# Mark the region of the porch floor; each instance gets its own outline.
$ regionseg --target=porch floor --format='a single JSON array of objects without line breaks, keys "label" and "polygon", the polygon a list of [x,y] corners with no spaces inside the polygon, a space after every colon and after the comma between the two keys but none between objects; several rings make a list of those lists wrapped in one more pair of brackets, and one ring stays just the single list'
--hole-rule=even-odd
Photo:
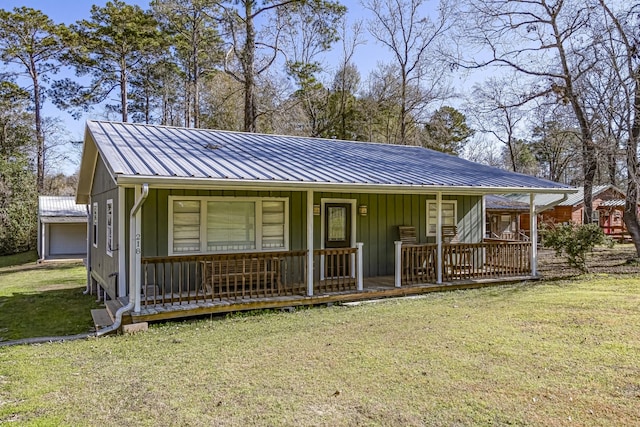
[{"label": "porch floor", "polygon": [[433,292],[478,288],[540,279],[533,276],[519,276],[504,278],[491,278],[464,280],[459,280],[438,284],[429,283],[403,286],[398,288],[394,286],[394,276],[383,276],[363,279],[363,291],[359,292],[355,290],[319,293],[312,296],[294,295],[260,298],[233,298],[218,300],[210,300],[193,303],[176,303],[164,306],[158,305],[142,307],[140,312],[130,314],[133,322],[142,322],[157,321],[194,316],[263,309],[274,309],[290,307],[319,305],[326,304],[415,295]]}]

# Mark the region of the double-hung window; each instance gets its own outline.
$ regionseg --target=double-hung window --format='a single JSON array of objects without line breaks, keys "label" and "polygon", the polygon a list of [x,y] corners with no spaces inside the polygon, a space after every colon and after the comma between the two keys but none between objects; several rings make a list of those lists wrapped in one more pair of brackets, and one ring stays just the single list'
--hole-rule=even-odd
[{"label": "double-hung window", "polygon": [[[442,214],[442,226],[452,226],[457,225],[457,201],[453,200],[444,200],[441,202]],[[434,200],[427,200],[427,236],[436,236],[437,214],[437,202]]]},{"label": "double-hung window", "polygon": [[288,200],[283,198],[213,197],[197,197],[169,196],[169,233],[169,249],[172,254],[255,251],[288,250]]}]

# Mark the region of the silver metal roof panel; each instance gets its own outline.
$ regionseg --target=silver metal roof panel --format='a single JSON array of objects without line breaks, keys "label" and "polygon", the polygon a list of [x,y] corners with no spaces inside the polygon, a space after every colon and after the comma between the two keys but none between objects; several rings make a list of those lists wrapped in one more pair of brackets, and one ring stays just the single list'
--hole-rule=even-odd
[{"label": "silver metal roof panel", "polygon": [[271,181],[298,183],[311,183],[437,187],[505,188],[530,188],[573,191],[571,187],[538,178],[478,164],[453,156],[420,147],[290,136],[284,136],[158,126],[114,122],[88,121],[87,128],[104,160],[116,179],[120,176],[157,177],[264,183]]},{"label": "silver metal roof panel", "polygon": [[[558,206],[575,206],[584,202],[584,188],[580,187],[574,194],[570,194],[566,200],[558,204]],[[535,197],[535,204],[538,206],[543,206],[558,200],[562,197],[557,194],[537,194]],[[529,196],[521,194],[510,194],[505,196],[515,201],[529,203]],[[614,187],[610,185],[600,185],[598,186],[593,186],[592,193],[594,197],[603,192]]]},{"label": "silver metal roof panel", "polygon": [[74,196],[39,196],[39,217],[86,217],[87,216],[86,205],[82,204],[76,204]]}]

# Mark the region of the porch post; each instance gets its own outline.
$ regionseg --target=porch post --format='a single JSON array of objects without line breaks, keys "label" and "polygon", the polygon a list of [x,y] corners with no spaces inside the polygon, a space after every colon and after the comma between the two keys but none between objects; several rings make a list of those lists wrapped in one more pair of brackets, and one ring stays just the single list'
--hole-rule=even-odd
[{"label": "porch post", "polygon": [[537,227],[537,222],[535,204],[535,194],[530,192],[530,231],[531,253],[531,258],[530,262],[531,266],[531,272],[532,276],[538,276],[537,267],[537,242],[538,238]]},{"label": "porch post", "polygon": [[401,287],[401,280],[402,258],[402,241],[394,241],[395,247],[395,287]]},{"label": "porch post", "polygon": [[307,285],[307,296],[313,296],[313,279],[314,275],[313,266],[314,256],[313,252],[314,248],[313,235],[314,226],[313,207],[313,190],[307,190],[306,200],[307,202],[306,211],[307,217],[306,219],[307,225],[307,275],[306,279]]},{"label": "porch post", "polygon": [[[134,263],[133,269],[134,273],[134,278],[130,279],[135,281],[135,295],[129,295],[129,298],[134,298],[134,312],[140,312],[141,306],[141,279],[142,275],[141,260],[141,254],[142,250],[141,245],[141,225],[142,213],[140,208],[135,213],[135,229],[130,231],[134,240],[134,253],[132,258]],[[135,186],[135,200],[140,200],[142,192],[140,186]]]},{"label": "porch post", "polygon": [[356,257],[357,267],[357,271],[356,282],[358,291],[363,291],[363,242],[356,242],[357,253]]},{"label": "porch post", "polygon": [[436,272],[437,276],[436,284],[442,284],[443,266],[443,253],[442,240],[442,193],[437,191],[436,196],[436,205],[437,209],[436,216],[436,233],[437,255]]}]

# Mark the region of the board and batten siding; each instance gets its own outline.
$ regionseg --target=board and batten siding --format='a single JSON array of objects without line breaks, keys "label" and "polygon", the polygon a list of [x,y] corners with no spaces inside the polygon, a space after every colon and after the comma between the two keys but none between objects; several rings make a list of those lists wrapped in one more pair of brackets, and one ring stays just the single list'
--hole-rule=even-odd
[{"label": "board and batten siding", "polygon": [[[356,241],[363,243],[363,277],[389,276],[395,273],[395,241],[399,240],[398,226],[416,226],[417,239],[419,243],[435,243],[435,237],[427,237],[426,214],[426,206],[427,200],[435,200],[435,195],[336,193],[327,193],[315,192],[314,197],[314,204],[320,204],[322,199],[356,199],[356,206],[367,205],[367,216],[356,215]],[[460,239],[467,242],[482,242],[482,218],[481,197],[475,196],[448,196],[444,195],[442,200],[457,200],[457,224],[460,231]],[[314,217],[314,241],[317,249],[321,246],[321,226],[320,217]]]},{"label": "board and batten siding", "polygon": [[[94,174],[91,195],[90,206],[92,210],[94,202],[98,204],[98,216],[97,247],[93,247],[93,214],[89,219],[89,245],[91,252],[91,277],[96,280],[111,298],[117,298],[118,280],[122,274],[126,274],[126,270],[120,271],[118,261],[118,251],[122,249],[118,237],[118,214],[119,209],[118,198],[118,189],[111,177],[101,157],[99,156]],[[112,256],[107,255],[106,246],[107,226],[106,222],[107,202],[110,198],[113,202],[112,245]]]},{"label": "board and batten siding", "polygon": [[[356,241],[364,243],[363,251],[363,277],[388,276],[394,274],[394,242],[399,239],[398,226],[405,225],[416,226],[419,243],[435,243],[435,238],[426,236],[426,200],[435,200],[435,195],[411,195],[314,192],[314,204],[319,205],[323,199],[335,199],[356,200],[356,206],[367,205],[369,213],[365,216],[356,215]],[[169,252],[169,217],[169,196],[220,197],[276,197],[289,199],[289,250],[306,250],[306,192],[268,191],[196,190],[181,190],[151,189],[142,209],[142,240],[143,256],[167,256]],[[442,200],[457,200],[457,222],[461,240],[468,242],[481,242],[483,222],[480,196],[445,196]],[[321,249],[321,216],[314,216],[314,249]],[[134,201],[133,190],[128,189],[126,193],[127,212],[132,208]],[[128,222],[125,226],[128,234]]]}]

